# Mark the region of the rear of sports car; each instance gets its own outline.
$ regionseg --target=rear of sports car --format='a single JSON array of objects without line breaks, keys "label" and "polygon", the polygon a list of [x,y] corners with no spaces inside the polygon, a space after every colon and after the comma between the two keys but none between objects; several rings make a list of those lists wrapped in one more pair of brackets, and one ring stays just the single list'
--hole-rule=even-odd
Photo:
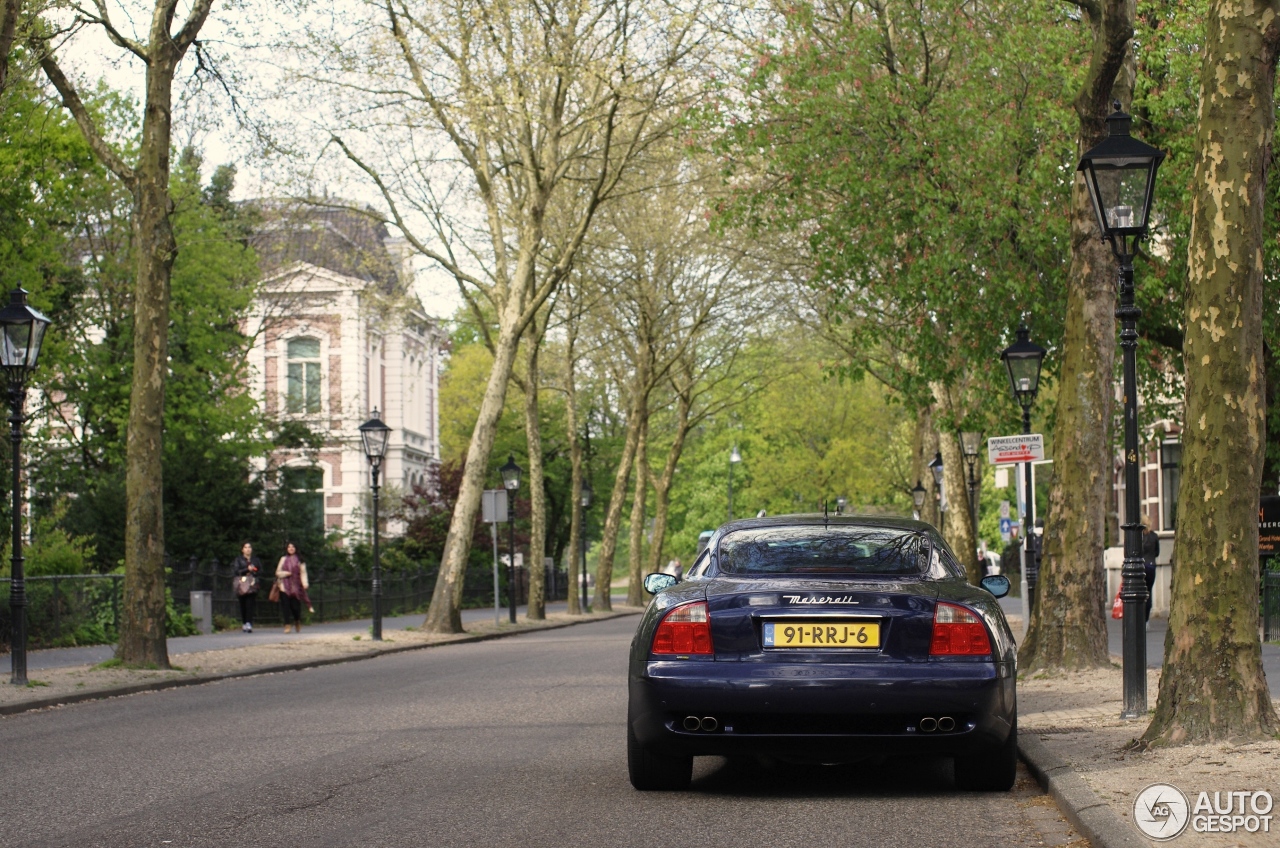
[{"label": "rear of sports car", "polygon": [[1007,628],[992,595],[960,580],[918,569],[915,573],[834,575],[797,573],[793,565],[782,572],[723,573],[706,580],[680,584],[660,594],[645,615],[632,647],[628,732],[632,782],[639,788],[680,788],[688,784],[693,755],[762,755],[799,762],[846,762],[880,754],[927,754],[956,756],[957,784],[966,789],[1007,789],[1012,783],[1016,757],[1015,656]]}]

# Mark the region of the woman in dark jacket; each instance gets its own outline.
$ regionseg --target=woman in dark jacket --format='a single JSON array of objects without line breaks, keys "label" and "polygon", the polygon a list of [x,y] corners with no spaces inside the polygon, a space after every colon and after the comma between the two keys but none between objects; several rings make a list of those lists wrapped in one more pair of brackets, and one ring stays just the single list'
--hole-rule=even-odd
[{"label": "woman in dark jacket", "polygon": [[1152,605],[1153,589],[1157,572],[1156,563],[1160,550],[1160,543],[1158,535],[1151,528],[1150,519],[1144,515],[1141,519],[1142,529],[1141,548],[1144,564],[1144,576],[1148,595],[1145,606],[1145,620],[1149,621]]},{"label": "woman in dark jacket", "polygon": [[[242,631],[252,633],[256,607],[256,598],[261,572],[261,563],[254,553],[250,542],[244,542],[241,552],[234,561],[234,572],[242,622]],[[252,591],[244,591],[239,587],[243,585],[253,585]],[[245,577],[251,578],[247,582],[243,581]]]}]

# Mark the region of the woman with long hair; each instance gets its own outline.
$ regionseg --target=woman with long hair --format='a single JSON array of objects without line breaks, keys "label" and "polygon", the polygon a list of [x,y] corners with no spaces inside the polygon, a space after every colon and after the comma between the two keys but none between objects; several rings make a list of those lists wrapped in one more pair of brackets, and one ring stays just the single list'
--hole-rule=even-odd
[{"label": "woman with long hair", "polygon": [[294,632],[301,633],[301,609],[304,602],[310,612],[314,611],[307,593],[309,584],[305,565],[294,542],[287,542],[285,555],[279,560],[276,571],[276,578],[279,589],[279,600],[285,633]]}]

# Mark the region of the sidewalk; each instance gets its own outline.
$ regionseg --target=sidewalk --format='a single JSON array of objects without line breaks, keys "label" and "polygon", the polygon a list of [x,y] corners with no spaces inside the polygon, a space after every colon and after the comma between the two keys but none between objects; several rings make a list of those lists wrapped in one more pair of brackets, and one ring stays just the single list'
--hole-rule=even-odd
[{"label": "sidewalk", "polygon": [[[1076,828],[1096,848],[1154,845],[1134,824],[1134,805],[1140,791],[1155,783],[1170,784],[1182,791],[1194,809],[1199,793],[1263,790],[1280,799],[1280,743],[1275,740],[1245,744],[1223,743],[1165,748],[1140,753],[1123,750],[1145,732],[1150,720],[1123,721],[1119,718],[1123,704],[1122,652],[1122,621],[1107,619],[1112,668],[1074,674],[1019,676],[1019,754]],[[1270,832],[1198,833],[1189,826],[1174,842],[1180,848],[1207,846],[1268,846],[1280,844],[1280,807]],[[1153,618],[1148,624],[1148,706],[1153,710],[1158,697],[1167,621]],[[1271,695],[1280,710],[1280,646],[1263,643],[1263,663]],[[1019,632],[1021,606],[1017,600],[1005,606],[1015,633]]]},{"label": "sidewalk", "polygon": [[552,629],[639,613],[641,609],[625,606],[625,597],[614,597],[612,611],[570,617],[563,602],[549,604],[545,621],[528,621],[525,607],[518,608],[517,624],[510,625],[506,608],[501,611],[501,622],[495,623],[493,608],[463,611],[464,634],[443,635],[420,632],[425,614],[383,619],[383,642],[373,642],[370,637],[371,619],[304,626],[302,634],[284,634],[281,627],[260,628],[250,635],[239,630],[167,640],[171,670],[125,669],[111,666],[113,646],[58,649],[29,652],[27,687],[9,685],[10,656],[0,654],[0,716],[102,698],[353,661],[451,643],[482,641],[537,630]]}]

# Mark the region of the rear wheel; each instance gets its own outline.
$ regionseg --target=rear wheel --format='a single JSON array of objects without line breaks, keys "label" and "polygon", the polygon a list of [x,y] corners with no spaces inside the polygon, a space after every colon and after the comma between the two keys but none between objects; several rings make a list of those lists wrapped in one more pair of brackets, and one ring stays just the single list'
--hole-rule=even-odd
[{"label": "rear wheel", "polygon": [[628,765],[630,781],[635,789],[645,791],[682,791],[689,789],[692,773],[692,756],[676,756],[662,755],[653,751],[652,747],[643,744],[637,740],[629,722],[627,738]]},{"label": "rear wheel", "polygon": [[956,788],[969,791],[1009,791],[1013,786],[1016,778],[1017,756],[1017,728],[1016,719],[1005,743],[998,748],[975,755],[956,757],[954,769]]}]

